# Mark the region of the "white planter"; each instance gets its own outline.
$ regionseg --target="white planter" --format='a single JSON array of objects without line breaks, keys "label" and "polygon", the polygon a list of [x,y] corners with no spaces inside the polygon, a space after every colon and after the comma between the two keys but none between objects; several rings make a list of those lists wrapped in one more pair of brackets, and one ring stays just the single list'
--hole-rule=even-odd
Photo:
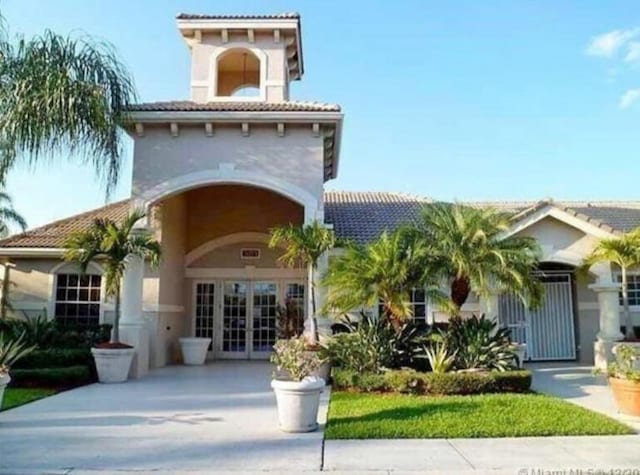
[{"label": "white planter", "polygon": [[515,351],[518,358],[518,366],[519,368],[523,368],[524,361],[526,356],[526,344],[522,343],[515,343],[512,345]]},{"label": "white planter", "polygon": [[10,382],[11,380],[10,376],[7,374],[0,374],[0,409],[2,406],[3,397],[5,389]]},{"label": "white planter", "polygon": [[91,351],[95,361],[99,383],[119,383],[124,382],[128,379],[128,375],[135,352],[135,348],[108,349],[98,348],[92,348]]},{"label": "white planter", "polygon": [[272,380],[271,385],[275,393],[277,401],[278,416],[280,429],[286,432],[308,432],[316,430],[318,426],[317,419],[320,395],[325,385],[325,381],[317,377],[308,377],[301,381],[294,381]]},{"label": "white planter", "polygon": [[183,358],[183,363],[186,365],[203,365],[205,362],[209,346],[211,342],[211,338],[189,337],[184,337],[179,339]]}]

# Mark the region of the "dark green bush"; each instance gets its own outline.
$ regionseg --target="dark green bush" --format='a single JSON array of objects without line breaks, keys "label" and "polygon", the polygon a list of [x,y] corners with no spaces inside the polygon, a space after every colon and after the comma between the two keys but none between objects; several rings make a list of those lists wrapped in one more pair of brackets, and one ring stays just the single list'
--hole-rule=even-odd
[{"label": "dark green bush", "polygon": [[361,372],[336,368],[332,372],[332,376],[333,386],[338,389],[352,390],[356,390],[364,392],[384,391],[386,389],[385,378],[383,374],[368,372]]},{"label": "dark green bush", "polygon": [[429,373],[422,373],[412,370],[395,370],[386,372],[384,376],[384,380],[386,384],[386,389],[390,391],[403,393],[420,394],[425,393],[425,382]]},{"label": "dark green bush", "polygon": [[109,341],[112,326],[108,324],[94,325],[76,325],[62,324],[54,319],[50,320],[44,315],[30,316],[26,315],[22,318],[11,318],[0,320],[0,332],[14,339],[23,334],[27,345],[37,345],[39,349],[62,348],[91,348],[97,344]]},{"label": "dark green bush", "polygon": [[493,373],[475,372],[463,373],[452,372],[448,373],[426,373],[425,376],[426,383],[425,392],[430,394],[445,395],[462,395],[492,392]]},{"label": "dark green bush", "polygon": [[13,386],[63,387],[76,386],[86,384],[92,380],[89,368],[86,366],[69,366],[71,367],[59,368],[18,369],[11,370],[10,375],[12,379],[11,384]]},{"label": "dark green bush", "polygon": [[442,373],[420,372],[408,369],[392,370],[381,373],[364,373],[336,368],[333,372],[333,382],[336,389],[354,390],[363,392],[386,391],[415,394],[452,395],[461,395],[497,392],[525,392],[530,389],[531,381],[531,372],[524,370],[501,372],[456,372]]},{"label": "dark green bush", "polygon": [[532,381],[532,375],[530,371],[526,370],[514,370],[516,371],[496,372],[491,373],[493,378],[492,389],[495,392],[528,392],[530,389]]},{"label": "dark green bush", "polygon": [[52,348],[54,349],[36,350],[20,360],[14,365],[14,369],[61,368],[75,366],[93,366],[93,358],[90,349],[64,349]]}]

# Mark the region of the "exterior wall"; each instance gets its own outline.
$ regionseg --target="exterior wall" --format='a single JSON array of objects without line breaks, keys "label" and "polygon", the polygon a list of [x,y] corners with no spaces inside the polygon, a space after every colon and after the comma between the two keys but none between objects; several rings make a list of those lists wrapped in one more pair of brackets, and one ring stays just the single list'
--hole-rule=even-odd
[{"label": "exterior wall", "polygon": [[287,186],[302,190],[314,198],[318,207],[322,207],[323,181],[323,137],[314,137],[310,125],[287,125],[284,138],[277,135],[275,126],[257,125],[250,124],[249,136],[243,136],[238,125],[216,127],[212,137],[206,137],[203,126],[190,126],[180,124],[178,137],[173,137],[166,126],[145,125],[144,137],[135,137],[132,194],[134,199],[144,199],[145,193],[158,189],[170,192],[185,191],[168,189],[177,178],[200,173],[227,171],[257,175],[266,179],[272,178]]},{"label": "exterior wall", "polygon": [[286,52],[286,41],[275,43],[272,34],[256,33],[254,43],[249,43],[245,34],[241,35],[231,32],[228,43],[223,43],[220,34],[203,34],[201,42],[193,45],[191,51],[191,99],[197,102],[206,102],[214,98],[216,77],[216,61],[218,57],[228,50],[236,48],[246,48],[252,51],[261,60],[261,78],[264,83],[260,85],[264,90],[264,98],[270,102],[279,102],[288,100],[288,76]]},{"label": "exterior wall", "polygon": [[271,228],[281,225],[291,224],[302,224],[304,219],[304,211],[301,206],[281,196],[263,189],[239,186],[227,186],[223,185],[192,190],[186,193],[186,207],[187,211],[186,224],[186,248],[187,252],[213,239],[223,236],[240,232],[255,232],[268,233]]}]

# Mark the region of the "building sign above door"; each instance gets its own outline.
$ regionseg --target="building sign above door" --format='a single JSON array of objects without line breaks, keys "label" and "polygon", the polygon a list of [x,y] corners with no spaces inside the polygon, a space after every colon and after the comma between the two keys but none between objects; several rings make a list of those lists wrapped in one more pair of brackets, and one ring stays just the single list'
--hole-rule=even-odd
[{"label": "building sign above door", "polygon": [[261,252],[259,248],[242,248],[240,252],[241,252],[241,259],[248,260],[253,260],[260,259],[261,255]]}]

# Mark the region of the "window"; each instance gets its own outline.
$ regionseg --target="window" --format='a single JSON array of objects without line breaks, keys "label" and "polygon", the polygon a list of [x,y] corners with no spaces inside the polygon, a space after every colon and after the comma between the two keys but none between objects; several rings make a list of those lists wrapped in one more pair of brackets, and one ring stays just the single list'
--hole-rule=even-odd
[{"label": "window", "polygon": [[[628,288],[629,306],[640,306],[640,274],[627,274]],[[619,292],[619,303],[621,306],[623,305],[622,292]],[[619,273],[617,276],[617,282],[620,283],[622,282],[622,277]]]},{"label": "window", "polygon": [[78,324],[82,325],[95,324],[99,323],[101,293],[101,275],[57,274],[55,316],[58,321],[67,324]]},{"label": "window", "polygon": [[295,306],[299,315],[304,317],[305,311],[305,285],[298,283],[288,283],[286,287],[286,293],[285,300],[287,303]]},{"label": "window", "polygon": [[[424,289],[418,289],[412,289],[410,296],[411,300],[410,304],[412,308],[413,319],[417,323],[422,324],[426,323],[427,310],[426,299],[426,294]],[[383,315],[384,310],[381,304],[378,308],[379,315]]]}]

